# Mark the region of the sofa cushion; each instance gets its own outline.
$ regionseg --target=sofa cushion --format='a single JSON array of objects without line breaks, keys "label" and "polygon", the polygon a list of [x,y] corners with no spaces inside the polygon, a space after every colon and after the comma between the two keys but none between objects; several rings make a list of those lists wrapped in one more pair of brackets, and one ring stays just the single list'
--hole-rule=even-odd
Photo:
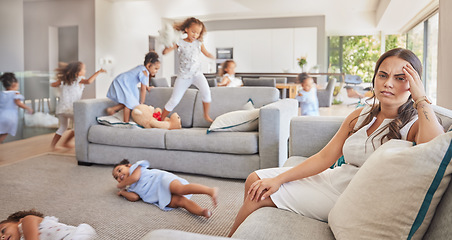
[{"label": "sofa cushion", "polygon": [[[181,119],[182,127],[189,128],[187,127],[192,127],[193,123],[194,104],[197,93],[198,90],[194,89],[187,89],[187,90],[179,103],[172,112],[177,112]],[[168,88],[162,87],[157,88],[159,89],[153,89],[146,95],[145,104],[160,108],[163,110],[165,105],[171,96],[173,88],[169,87]]]},{"label": "sofa cushion", "polygon": [[168,131],[166,134],[166,148],[170,150],[182,150],[202,152],[226,153],[235,154],[254,154],[258,153],[258,132],[214,132],[206,134],[207,128],[193,128],[185,129],[181,129]]},{"label": "sofa cushion", "polygon": [[316,240],[334,240],[334,237],[327,223],[312,219],[292,212],[270,207],[265,207],[257,210],[247,217],[243,223],[238,228],[232,237],[240,239],[256,239],[263,240],[286,239],[309,240],[315,239]]},{"label": "sofa cushion", "polygon": [[259,109],[253,109],[251,110],[240,110],[226,113],[217,117],[208,129],[207,132],[208,133],[216,131],[229,131],[229,132],[233,131],[243,132],[256,131],[258,128]]},{"label": "sofa cushion", "polygon": [[[253,101],[255,109],[276,101],[279,100],[279,92],[276,88],[268,87],[241,87],[237,88],[219,87],[211,88],[212,101],[210,107],[210,117],[213,119],[225,113],[243,109],[243,105],[247,103],[250,99]],[[210,123],[203,118],[203,106],[200,94],[196,98],[193,116],[193,127],[209,127]]]},{"label": "sofa cushion", "polygon": [[329,214],[329,224],[337,239],[421,239],[427,229],[442,196],[449,184],[452,171],[451,161],[452,153],[452,132],[448,132],[437,137],[429,142],[413,146],[411,142],[393,139],[379,147],[368,159],[354,177]]},{"label": "sofa cushion", "polygon": [[102,144],[116,146],[142,147],[147,148],[153,148],[164,149],[165,147],[164,140],[165,136],[165,132],[170,131],[163,129],[141,129],[143,128],[136,129],[116,128],[114,129],[108,126],[100,125],[94,125],[90,127],[88,134],[88,141],[92,143]]}]

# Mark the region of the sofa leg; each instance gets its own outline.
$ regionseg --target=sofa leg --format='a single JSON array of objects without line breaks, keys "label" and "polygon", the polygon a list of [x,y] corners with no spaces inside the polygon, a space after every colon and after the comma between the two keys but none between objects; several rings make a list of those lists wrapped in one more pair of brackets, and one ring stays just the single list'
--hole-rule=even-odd
[{"label": "sofa leg", "polygon": [[90,162],[88,162],[78,161],[78,165],[83,166],[91,166],[94,164]]}]

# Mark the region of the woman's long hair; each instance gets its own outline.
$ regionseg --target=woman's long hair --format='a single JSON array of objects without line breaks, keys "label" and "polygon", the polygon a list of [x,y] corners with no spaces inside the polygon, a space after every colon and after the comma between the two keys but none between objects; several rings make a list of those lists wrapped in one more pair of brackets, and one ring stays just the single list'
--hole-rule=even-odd
[{"label": "woman's long hair", "polygon": [[[379,135],[383,133],[387,129],[389,129],[388,133],[384,134],[381,139],[381,144],[383,144],[384,140],[401,139],[401,135],[400,130],[417,115],[417,111],[413,106],[412,96],[410,95],[406,102],[398,108],[398,112],[397,117],[393,120],[387,125],[383,127],[375,134],[373,134],[372,143],[374,138]],[[422,64],[417,56],[411,51],[407,49],[399,48],[395,48],[384,53],[378,60],[375,67],[374,74],[372,80],[372,86],[375,87],[375,79],[381,64],[386,58],[390,57],[395,56],[406,61],[410,63],[420,76],[422,76]],[[372,91],[372,97],[366,101],[373,101],[371,109],[368,112],[360,114],[362,115],[369,114],[365,119],[361,125],[351,131],[350,135],[356,132],[363,127],[371,122],[373,118],[377,116],[377,115],[381,110],[380,104],[376,102],[376,97],[375,92]]]}]

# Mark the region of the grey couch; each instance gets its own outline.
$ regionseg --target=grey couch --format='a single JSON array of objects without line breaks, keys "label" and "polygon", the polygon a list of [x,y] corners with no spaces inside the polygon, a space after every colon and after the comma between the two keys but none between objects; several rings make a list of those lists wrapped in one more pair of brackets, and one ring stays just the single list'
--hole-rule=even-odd
[{"label": "grey couch", "polygon": [[[269,239],[328,240],[335,240],[334,236],[327,223],[309,218],[287,211],[274,208],[261,208],[250,215],[239,227],[233,236],[234,239],[251,239],[262,240]],[[339,128],[344,118],[342,117],[318,117],[305,116],[301,117],[296,117],[291,120],[289,148],[289,158],[284,166],[292,166],[297,164],[302,161],[307,157],[313,155],[326,145]],[[452,191],[452,184],[449,185],[438,206],[433,219],[423,239],[430,240],[450,239],[452,235]],[[204,235],[164,229],[151,232],[142,238],[148,240],[160,239],[165,240],[185,239],[190,240],[219,240],[224,238]],[[447,130],[452,126],[452,111],[438,106],[433,106],[437,116],[441,119],[443,127]]]},{"label": "grey couch", "polygon": [[[212,132],[206,135],[206,130],[210,125],[203,117],[202,102],[197,89],[188,89],[178,106],[173,110],[181,116],[182,129],[173,130],[155,129],[134,129],[116,128],[98,124],[95,117],[106,116],[105,108],[116,104],[108,99],[92,99],[82,100],[74,103],[74,110],[76,157],[80,164],[114,164],[125,158],[133,162],[144,159],[148,160],[153,167],[166,170],[230,178],[245,178],[256,169],[281,166],[287,157],[288,151],[287,147],[290,119],[298,114],[297,101],[293,99],[279,99],[279,91],[275,88],[256,87],[250,88],[223,88],[217,87],[211,89],[212,98],[210,116],[214,118],[227,112],[238,110],[250,99],[254,102],[254,106],[260,110],[258,131],[250,132]],[[172,94],[172,88],[157,87],[147,94],[146,104],[162,108]]]}]

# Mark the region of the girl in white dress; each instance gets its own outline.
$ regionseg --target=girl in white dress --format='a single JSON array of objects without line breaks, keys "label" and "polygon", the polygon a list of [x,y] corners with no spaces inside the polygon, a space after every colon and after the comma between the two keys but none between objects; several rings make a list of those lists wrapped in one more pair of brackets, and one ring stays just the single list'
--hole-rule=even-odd
[{"label": "girl in white dress", "polygon": [[[51,84],[52,87],[59,87],[60,91],[60,97],[56,109],[56,114],[59,120],[59,127],[54,136],[51,143],[51,147],[54,148],[64,132],[66,131],[70,119],[73,119],[73,103],[76,101],[81,99],[85,84],[89,84],[93,82],[100,73],[106,72],[103,68],[93,74],[89,79],[85,79],[85,75],[86,71],[85,66],[82,62],[75,62],[67,64],[62,63],[58,69],[56,69],[57,73],[56,72],[57,81]],[[74,136],[74,131],[72,130],[62,146],[68,147],[68,143]]]},{"label": "girl in white dress", "polygon": [[222,77],[222,81],[218,84],[218,86],[235,87],[240,87],[244,84],[240,78],[235,77],[235,71],[236,63],[232,60],[226,60],[222,65],[222,67],[220,71],[220,76]]},{"label": "girl in white dress", "polygon": [[23,103],[24,97],[18,92],[19,84],[16,78],[14,73],[8,72],[0,76],[0,80],[2,83],[5,90],[0,92],[0,145],[4,141],[8,134],[15,136],[16,134],[18,123],[18,109],[19,107],[27,110],[30,114],[33,112],[31,108],[27,106]]},{"label": "girl in white dress", "polygon": [[[415,54],[409,50],[397,48],[384,53],[377,62],[372,82],[374,88],[372,105],[357,109],[347,116],[338,131],[326,146],[320,151],[303,162],[292,168],[276,168],[259,170],[250,174],[245,183],[245,199],[231,230],[230,235],[234,233],[237,228],[249,214],[262,207],[275,207],[295,212],[313,218],[326,221],[329,212],[334,205],[338,197],[345,189],[352,178],[373,151],[380,146],[391,139],[405,139],[419,144],[427,142],[444,132],[433,111],[425,94],[424,86],[420,78],[422,74],[422,64]],[[343,155],[346,163],[333,169],[328,169]]]},{"label": "girl in white dress", "polygon": [[81,224],[76,227],[76,226],[67,225],[59,222],[57,217],[45,216],[41,213],[34,210],[30,210],[28,211],[20,211],[12,214],[5,220],[0,222],[0,240],[7,239],[11,240],[28,239],[55,240],[55,239],[68,240],[86,240],[93,239],[97,236],[94,228],[87,224]]},{"label": "girl in white dress", "polygon": [[176,49],[179,57],[179,72],[175,82],[172,94],[165,106],[162,115],[162,119],[165,119],[168,115],[179,103],[187,89],[193,84],[198,88],[202,98],[205,121],[213,122],[209,115],[211,96],[210,89],[207,80],[202,72],[200,58],[202,52],[207,58],[215,59],[215,57],[207,51],[202,41],[206,30],[204,24],[199,19],[193,18],[188,18],[183,22],[174,26],[175,30],[182,31],[187,34],[186,38],[180,40],[171,47],[166,47],[163,51],[164,55]]}]

